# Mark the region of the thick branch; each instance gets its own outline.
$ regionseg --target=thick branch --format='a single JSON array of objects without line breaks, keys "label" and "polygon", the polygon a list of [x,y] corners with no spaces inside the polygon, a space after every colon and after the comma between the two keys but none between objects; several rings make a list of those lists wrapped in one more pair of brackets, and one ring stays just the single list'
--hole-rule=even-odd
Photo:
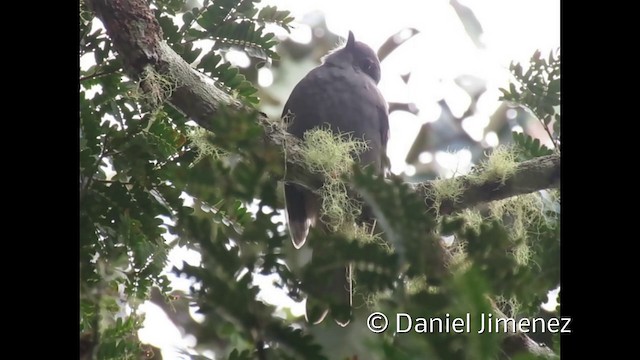
[{"label": "thick branch", "polygon": [[[148,83],[145,73],[153,71],[170,80],[174,86],[167,100],[170,104],[203,127],[210,129],[211,119],[216,117],[223,108],[226,114],[236,111],[241,112],[253,110],[220,89],[189,65],[162,40],[162,31],[146,0],[87,0],[88,4],[102,21],[114,45],[123,61],[125,70],[130,77],[140,80],[142,89],[149,91],[153,84]],[[457,202],[450,204],[443,204],[442,211],[454,211],[480,203],[558,186],[560,161],[559,156],[549,156],[522,163],[518,166],[517,173],[503,184],[488,182],[481,184],[473,184],[466,179],[466,190]],[[299,151],[300,141],[284,132],[282,127],[263,116],[258,119],[265,129],[266,141],[283,148],[286,160],[287,172],[286,181],[299,183],[310,188],[317,188],[323,183],[321,178],[306,171]],[[515,334],[509,344],[517,349],[539,354],[548,353],[524,334]],[[428,191],[431,184],[426,182],[420,191]]]},{"label": "thick branch", "polygon": [[147,2],[143,0],[89,0],[88,4],[103,23],[115,47],[123,61],[126,73],[134,79],[142,79],[141,87],[146,90],[155,84],[145,83],[145,72],[154,71],[161,75],[174,85],[168,100],[174,107],[205,128],[210,129],[210,119],[216,116],[221,108],[225,108],[225,112],[242,111],[250,111],[245,105],[214,85],[212,81],[195,70],[178,55],[162,38],[162,31],[156,19]]},{"label": "thick branch", "polygon": [[[462,183],[464,190],[461,196],[454,201],[450,200],[443,200],[440,206],[440,214],[448,214],[468,208],[482,203],[505,199],[514,196],[531,193],[543,189],[558,188],[560,183],[560,155],[555,154],[536,158],[518,164],[514,174],[503,181],[499,179],[476,183],[468,176],[462,176],[456,179]],[[422,184],[418,187],[423,193],[428,209],[434,205],[430,195],[433,191],[434,183],[429,181]]]}]

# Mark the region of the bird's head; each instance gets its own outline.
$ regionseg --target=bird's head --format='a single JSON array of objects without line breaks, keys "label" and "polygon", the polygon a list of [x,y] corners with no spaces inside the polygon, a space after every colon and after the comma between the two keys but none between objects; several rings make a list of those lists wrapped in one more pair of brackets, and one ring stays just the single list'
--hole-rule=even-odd
[{"label": "bird's head", "polygon": [[356,71],[360,71],[366,74],[378,84],[381,76],[380,63],[376,53],[367,45],[361,42],[355,40],[353,33],[350,31],[346,45],[342,48],[336,50],[327,55],[324,59],[324,63],[337,66],[352,66]]}]

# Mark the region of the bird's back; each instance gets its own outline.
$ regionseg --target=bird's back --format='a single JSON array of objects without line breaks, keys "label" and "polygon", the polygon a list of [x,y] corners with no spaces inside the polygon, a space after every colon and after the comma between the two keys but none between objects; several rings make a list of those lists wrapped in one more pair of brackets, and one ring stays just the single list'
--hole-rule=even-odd
[{"label": "bird's back", "polygon": [[364,165],[373,164],[377,170],[381,171],[382,163],[379,154],[383,153],[388,129],[387,120],[387,106],[375,83],[368,77],[351,69],[324,64],[312,70],[297,84],[284,108],[283,117],[289,112],[293,113],[288,131],[301,139],[306,131],[319,126],[328,126],[333,132],[348,133],[355,139],[365,140],[368,146],[367,150],[360,154],[359,164]]}]

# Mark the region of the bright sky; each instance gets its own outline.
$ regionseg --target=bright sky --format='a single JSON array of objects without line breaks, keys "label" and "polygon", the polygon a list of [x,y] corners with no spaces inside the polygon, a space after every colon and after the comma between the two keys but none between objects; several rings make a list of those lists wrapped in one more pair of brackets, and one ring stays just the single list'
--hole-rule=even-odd
[{"label": "bright sky", "polygon": [[[560,46],[560,4],[558,0],[468,0],[460,2],[472,9],[483,27],[485,49],[479,51],[468,37],[457,15],[447,0],[404,0],[382,1],[358,0],[265,0],[261,3],[289,10],[299,19],[311,11],[319,10],[325,14],[328,28],[335,33],[346,37],[349,30],[353,31],[357,40],[362,41],[377,49],[389,36],[406,27],[416,28],[421,32],[403,45],[382,62],[382,77],[380,88],[387,101],[404,101],[416,103],[421,111],[418,116],[396,111],[390,117],[391,135],[388,146],[393,172],[412,172],[404,163],[404,159],[421,125],[438,118],[440,109],[433,105],[444,97],[455,113],[464,111],[470,100],[465,92],[453,85],[453,78],[464,73],[474,75],[487,81],[488,90],[479,101],[479,113],[463,126],[472,137],[481,139],[489,117],[498,106],[498,87],[505,87],[509,79],[508,66],[511,61],[526,62],[537,48],[546,54]],[[176,350],[194,346],[195,338],[181,338],[179,331],[159,308],[147,302],[140,310],[147,313],[144,329],[139,332],[140,339],[160,347],[166,360],[187,358]],[[442,166],[459,170],[469,166],[471,158],[469,151],[462,150],[456,154],[421,154],[422,161],[438,161]],[[268,302],[291,308],[294,314],[301,314],[304,310],[302,304],[295,304],[285,295],[269,285],[269,278],[259,281],[265,285],[261,296]],[[175,249],[170,256],[171,262],[180,264],[183,259],[196,265],[201,257],[197,252]],[[296,28],[291,36],[297,41],[309,41],[310,29],[302,24],[294,24]],[[183,279],[174,281],[174,288],[188,291],[189,283]],[[411,79],[406,86],[398,76],[412,71]],[[91,57],[80,61],[83,69],[91,65]],[[489,143],[495,143],[497,136],[489,134],[485,140]],[[269,75],[262,74],[261,83],[270,83]]]}]

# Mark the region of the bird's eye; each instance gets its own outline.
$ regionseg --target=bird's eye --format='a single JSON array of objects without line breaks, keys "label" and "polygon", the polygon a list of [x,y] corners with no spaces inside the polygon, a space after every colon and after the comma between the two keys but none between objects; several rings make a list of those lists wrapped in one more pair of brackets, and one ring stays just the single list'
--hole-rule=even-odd
[{"label": "bird's eye", "polygon": [[364,59],[361,66],[362,66],[362,70],[367,71],[373,70],[374,64],[373,60],[369,59]]},{"label": "bird's eye", "polygon": [[361,60],[359,65],[362,72],[368,75],[377,83],[380,79],[380,69],[378,63],[375,59],[370,58],[366,58]]}]

